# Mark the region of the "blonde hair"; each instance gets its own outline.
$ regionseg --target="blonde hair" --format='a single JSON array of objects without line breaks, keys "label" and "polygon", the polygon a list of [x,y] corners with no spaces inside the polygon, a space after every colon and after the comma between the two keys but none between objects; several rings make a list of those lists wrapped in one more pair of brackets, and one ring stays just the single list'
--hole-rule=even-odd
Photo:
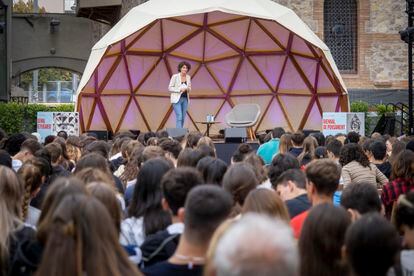
[{"label": "blonde hair", "polygon": [[23,223],[21,221],[22,211],[21,213],[22,206],[22,202],[24,191],[24,185],[18,178],[15,172],[11,169],[4,166],[0,166],[0,241],[0,273],[5,272],[3,270],[8,259],[9,241],[10,234],[19,226]]},{"label": "blonde hair", "polygon": [[287,133],[281,136],[279,144],[279,153],[284,154],[289,152],[290,148],[292,148],[291,134],[287,134]]}]

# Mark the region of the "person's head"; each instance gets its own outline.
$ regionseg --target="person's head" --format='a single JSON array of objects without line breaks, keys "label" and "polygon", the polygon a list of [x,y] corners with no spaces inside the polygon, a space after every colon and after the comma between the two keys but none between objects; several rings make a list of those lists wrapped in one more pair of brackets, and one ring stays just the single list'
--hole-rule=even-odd
[{"label": "person's head", "polygon": [[389,159],[388,159],[391,164],[392,165],[397,159],[398,161],[398,155],[405,149],[406,145],[404,142],[400,141],[396,141],[393,145],[392,148],[391,155],[390,153]]},{"label": "person's head", "polygon": [[298,196],[298,194],[306,190],[306,177],[304,172],[299,169],[289,169],[281,174],[275,183],[273,187],[284,201],[286,201]]},{"label": "person's head", "polygon": [[271,138],[281,138],[282,135],[285,134],[285,130],[281,127],[277,127],[275,128],[270,131],[271,133]]},{"label": "person's head", "polygon": [[0,149],[0,166],[5,166],[9,168],[12,168],[12,158],[10,154],[7,151],[3,150]]},{"label": "person's head", "polygon": [[350,144],[345,144],[343,148],[341,150],[340,157],[339,161],[342,166],[344,166],[353,161],[354,161],[358,162],[361,166],[365,167],[369,167],[370,163],[367,157],[362,148],[359,144],[353,143],[348,143]]},{"label": "person's head", "polygon": [[232,163],[238,162],[242,162],[247,155],[252,152],[253,152],[253,148],[248,144],[247,143],[243,143],[238,146],[236,150],[233,154],[231,159]]},{"label": "person's head", "polygon": [[345,142],[348,143],[358,143],[360,139],[360,137],[359,133],[352,131],[347,134],[347,137]]},{"label": "person's head", "polygon": [[169,136],[168,132],[165,130],[160,130],[156,132],[156,134],[157,138],[161,139],[164,138],[168,138]]},{"label": "person's head", "polygon": [[20,159],[23,163],[33,157],[36,152],[42,148],[42,146],[37,140],[33,139],[26,139],[21,145],[21,147],[19,153],[16,154],[15,158],[16,158]]},{"label": "person's head", "polygon": [[[223,178],[223,186],[224,190],[228,191],[232,196],[235,204],[235,209],[240,209],[244,204],[246,198],[250,191],[256,188],[259,183],[257,178],[251,166],[247,164],[243,163],[236,163],[229,167]],[[235,210],[235,215],[241,210]]]},{"label": "person's head", "polygon": [[116,194],[113,189],[104,183],[100,182],[92,182],[87,184],[86,188],[89,194],[97,199],[105,206],[113,221],[117,233],[120,233],[121,215],[121,208],[119,200],[116,198]]},{"label": "person's head", "polygon": [[[22,216],[22,201],[24,194],[24,187],[23,182],[19,181],[18,177],[12,169],[4,166],[0,166],[0,226],[0,265],[3,265],[6,261],[8,256],[9,246],[8,241],[11,233],[18,227],[18,223]],[[0,272],[3,272],[1,267]]]},{"label": "person's head", "polygon": [[109,187],[115,191],[115,182],[112,176],[108,171],[99,169],[99,168],[88,167],[81,170],[77,170],[75,174],[74,175],[81,180],[86,184],[92,183],[93,182],[97,182],[104,183]]},{"label": "person's head", "polygon": [[183,235],[183,239],[190,244],[194,246],[204,248],[206,251],[210,240],[215,231],[220,224],[229,217],[233,204],[231,195],[229,194],[221,188],[214,185],[201,185],[192,189],[189,193],[185,202],[184,211],[184,223],[185,227]]},{"label": "person's head", "polygon": [[154,132],[150,131],[145,133],[144,134],[143,139],[144,139],[143,143],[145,146],[149,145],[148,142],[150,138],[156,137],[156,134]]},{"label": "person's head", "polygon": [[52,165],[56,165],[60,162],[62,155],[62,148],[60,144],[53,142],[48,144],[44,147],[46,151],[50,154],[50,158]]},{"label": "person's head", "polygon": [[279,142],[279,152],[280,154],[284,154],[288,153],[291,147],[292,147],[291,134],[287,133],[286,133],[282,135]]},{"label": "person's head", "polygon": [[263,160],[261,157],[254,153],[249,153],[251,154],[247,155],[243,162],[251,165],[256,176],[260,184],[261,183],[265,182],[268,178],[267,176],[267,172],[265,169],[264,165],[265,165]]},{"label": "person's head", "polygon": [[382,161],[386,158],[387,148],[385,143],[381,140],[375,140],[370,146],[370,151],[372,155],[372,156],[375,160]]},{"label": "person's head", "polygon": [[303,142],[303,149],[302,153],[298,156],[298,160],[301,161],[306,157],[311,160],[313,160],[315,155],[315,150],[317,146],[317,141],[313,136],[309,136],[305,138]]},{"label": "person's head", "polygon": [[184,206],[187,196],[188,192],[193,188],[198,185],[203,184],[203,180],[199,172],[193,168],[183,167],[168,171],[163,177],[161,181],[161,184],[163,199],[162,203],[165,210],[170,210],[173,216],[178,216],[178,210]]},{"label": "person's head", "polygon": [[398,141],[398,138],[394,137],[391,137],[386,140],[387,153],[391,153],[392,151],[392,150],[394,143]]},{"label": "person's head", "polygon": [[211,148],[214,152],[215,154],[216,150],[216,149],[212,139],[211,138],[207,136],[204,136],[200,138],[197,144],[197,148],[199,148],[204,145],[205,145]]},{"label": "person's head", "polygon": [[43,258],[37,271],[37,275],[82,275],[86,274],[91,275],[138,275],[138,271],[129,260],[126,253],[119,243],[118,239],[118,235],[111,218],[105,206],[98,200],[93,197],[89,197],[85,195],[69,195],[62,200],[54,211],[52,215],[43,254],[48,258]]},{"label": "person's head", "polygon": [[4,143],[4,150],[5,150],[12,156],[16,155],[20,150],[22,144],[27,138],[24,134],[20,133],[16,134],[14,134],[8,137]]},{"label": "person's head", "polygon": [[380,213],[382,208],[381,201],[378,194],[376,187],[369,183],[350,183],[343,191],[341,197],[341,205],[350,212],[353,220],[360,218],[360,216],[371,212],[375,212]]},{"label": "person's head", "polygon": [[143,164],[139,171],[137,179],[137,183],[134,190],[132,199],[128,209],[128,216],[137,218],[142,217],[144,218],[144,231],[146,235],[152,234],[167,227],[170,222],[170,217],[163,209],[161,204],[162,198],[161,182],[162,178],[168,171],[172,169],[171,163],[168,162],[164,159],[160,158],[156,158],[147,161]]},{"label": "person's head", "polygon": [[406,149],[408,150],[412,150],[410,151],[414,152],[414,140],[409,141],[406,145]]},{"label": "person's head", "polygon": [[213,258],[213,270],[215,270],[215,275],[220,276],[228,275],[237,276],[247,276],[252,275],[271,276],[276,275],[293,276],[297,275],[299,262],[297,247],[290,228],[284,221],[259,214],[247,214],[232,224],[219,240]]},{"label": "person's head", "polygon": [[208,156],[215,158],[216,158],[216,154],[215,149],[207,145],[203,144],[197,146],[197,150],[200,152],[203,157]]},{"label": "person's head", "polygon": [[250,213],[250,212],[263,214],[268,215],[272,217],[278,218],[288,223],[290,220],[288,211],[283,201],[277,194],[275,191],[266,189],[253,189],[248,195],[245,200],[242,210],[242,214]]},{"label": "person's head", "polygon": [[222,185],[222,181],[225,173],[226,173],[227,169],[227,164],[223,161],[221,159],[217,159],[209,156],[206,156],[199,160],[196,167],[203,177],[205,183],[210,184],[216,184],[220,186]]},{"label": "person's head", "polygon": [[107,174],[111,174],[111,173],[107,159],[106,159],[101,155],[97,153],[90,153],[83,156],[82,157],[78,162],[75,169],[74,173],[76,174],[77,172],[87,168],[92,168],[99,169],[106,172]]},{"label": "person's head", "polygon": [[314,132],[316,133],[312,133],[309,135],[313,137],[317,140],[318,146],[325,146],[325,142],[326,140],[324,135],[322,134],[324,133],[318,132]]},{"label": "person's head", "polygon": [[393,162],[392,167],[391,179],[404,178],[409,179],[414,177],[414,152],[413,152],[409,150],[403,150],[398,156],[399,157]]},{"label": "person's head", "polygon": [[179,63],[177,68],[179,73],[185,74],[189,72],[191,68],[191,64],[185,61],[183,61]]},{"label": "person's head", "polygon": [[287,170],[292,169],[298,169],[300,168],[299,161],[292,155],[288,153],[284,154],[277,154],[273,159],[271,163],[268,168],[268,176],[273,187],[276,187],[277,181],[277,180],[282,173]]},{"label": "person's head", "polygon": [[326,147],[322,146],[320,146],[315,149],[315,159],[321,159],[328,158],[328,156],[327,152]]},{"label": "person's head", "polygon": [[400,195],[399,199],[398,199],[396,208],[395,213],[395,221],[396,227],[400,232],[403,236],[403,246],[409,249],[414,249],[414,191],[410,192],[405,195]]},{"label": "person's head", "polygon": [[371,138],[374,139],[382,139],[382,135],[379,133],[377,132],[375,132],[371,134]]},{"label": "person's head", "polygon": [[56,136],[54,135],[49,135],[45,137],[44,144],[45,146],[51,143],[55,140]]},{"label": "person's head", "polygon": [[165,152],[164,151],[161,147],[157,146],[147,146],[143,151],[139,165],[140,167],[147,161],[151,159],[163,157],[165,156]]},{"label": "person's head", "polygon": [[334,138],[331,142],[327,143],[326,149],[327,149],[328,158],[333,159],[331,160],[339,159],[341,150],[343,146],[343,145],[339,140],[335,139]]},{"label": "person's head", "polygon": [[186,139],[186,148],[196,148],[199,141],[203,136],[200,132],[196,131],[191,131],[193,132],[188,133]]},{"label": "person's head", "polygon": [[[113,142],[110,152],[110,156],[112,156],[117,154],[120,152],[122,152],[122,148],[123,146],[126,147],[126,144],[133,140],[131,139],[133,138],[123,136],[119,137],[116,137]],[[124,158],[126,157],[124,156],[123,156]]]},{"label": "person's head", "polygon": [[300,275],[314,276],[325,275],[344,275],[344,266],[342,262],[342,256],[341,251],[344,244],[346,231],[351,222],[348,214],[343,208],[334,206],[330,204],[321,204],[311,209],[303,225],[299,242],[299,249],[301,262],[300,267]]},{"label": "person's head", "polygon": [[161,142],[160,142],[159,146],[164,150],[164,152],[174,159],[177,160],[179,155],[182,150],[182,148],[179,142],[175,140],[171,139],[166,139]]},{"label": "person's head", "polygon": [[84,148],[84,154],[92,153],[96,153],[102,155],[106,160],[107,158],[108,160],[110,147],[107,142],[100,140],[96,141],[94,141],[86,146]]},{"label": "person's head", "polygon": [[49,227],[53,213],[57,207],[64,197],[68,195],[83,194],[87,193],[84,182],[75,177],[62,177],[56,179],[48,189],[45,196],[41,206],[41,213],[38,221],[37,228],[38,229],[37,236],[40,242],[44,243],[47,235],[47,228]]},{"label": "person's head", "polygon": [[30,161],[23,164],[18,170],[17,174],[22,182],[23,182],[25,191],[24,192],[24,198],[22,204],[22,214],[23,220],[27,218],[30,199],[34,197],[38,192],[42,183],[42,173],[40,168],[30,162]]},{"label": "person's head", "polygon": [[204,157],[201,151],[200,151],[196,149],[188,148],[184,148],[179,155],[177,161],[177,167],[191,167],[195,168],[200,159]]},{"label": "person's head", "polygon": [[305,137],[304,133],[300,131],[296,131],[298,132],[293,133],[291,139],[292,139],[292,143],[294,147],[302,147]]},{"label": "person's head", "polygon": [[68,137],[68,135],[66,131],[62,130],[57,133],[57,137],[60,137],[66,140]]},{"label": "person's head", "polygon": [[314,205],[317,199],[323,199],[329,202],[332,202],[332,198],[334,193],[337,189],[339,184],[339,180],[341,176],[341,168],[333,161],[326,159],[316,160],[309,164],[306,169],[306,175],[308,180],[307,187],[308,197]]},{"label": "person's head", "polygon": [[391,223],[387,221],[384,217],[379,214],[374,213],[370,213],[363,216],[349,227],[346,234],[345,243],[346,258],[351,267],[353,274],[359,276],[372,275],[385,276],[390,268],[395,262],[400,247],[400,243],[398,233]]}]

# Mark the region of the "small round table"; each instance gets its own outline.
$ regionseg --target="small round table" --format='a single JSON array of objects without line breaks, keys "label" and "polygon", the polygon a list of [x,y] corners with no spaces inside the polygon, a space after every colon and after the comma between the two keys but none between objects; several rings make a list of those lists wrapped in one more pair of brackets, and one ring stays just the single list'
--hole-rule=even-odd
[{"label": "small round table", "polygon": [[205,135],[209,137],[210,137],[209,134],[210,129],[211,125],[218,124],[222,123],[221,122],[213,121],[207,122],[209,121],[196,121],[195,123],[206,125],[206,132],[203,134]]}]

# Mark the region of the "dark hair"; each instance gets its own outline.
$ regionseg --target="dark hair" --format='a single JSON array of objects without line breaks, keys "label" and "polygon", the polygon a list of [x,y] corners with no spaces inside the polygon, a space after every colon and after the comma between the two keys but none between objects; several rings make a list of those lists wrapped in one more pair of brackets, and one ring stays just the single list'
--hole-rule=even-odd
[{"label": "dark hair", "polygon": [[107,142],[100,140],[96,141],[94,141],[85,146],[84,149],[85,153],[90,153],[94,152],[99,154],[105,158],[107,159],[109,154],[110,148]]},{"label": "dark hair", "polygon": [[90,153],[83,156],[82,157],[78,162],[75,169],[74,173],[76,173],[81,170],[87,168],[94,168],[102,170],[110,174],[111,174],[108,161],[101,155],[97,153]]},{"label": "dark hair", "polygon": [[392,168],[391,179],[404,178],[408,178],[406,179],[413,178],[414,176],[413,166],[414,162],[414,153],[410,150],[403,150],[402,152],[398,154],[398,156],[395,160],[392,165]]},{"label": "dark hair", "polygon": [[302,189],[306,189],[306,176],[304,172],[302,170],[298,169],[289,169],[281,174],[277,179],[275,182],[274,188],[278,185],[284,184],[285,183],[289,181],[293,182],[298,188]]},{"label": "dark hair", "polygon": [[367,183],[352,183],[343,190],[340,203],[346,209],[353,209],[358,211],[361,215],[370,212],[380,212],[382,207],[380,199],[376,187],[371,184]]},{"label": "dark hair", "polygon": [[381,140],[376,140],[370,145],[370,149],[369,149],[373,156],[376,160],[383,160],[386,156],[386,152],[387,150],[385,142],[384,142]]},{"label": "dark hair", "polygon": [[315,159],[322,159],[327,158],[327,151],[326,147],[322,146],[318,146],[315,150]]},{"label": "dark hair", "polygon": [[28,150],[33,156],[38,150],[42,149],[42,146],[37,140],[33,139],[26,139],[21,145],[21,149],[25,149]]},{"label": "dark hair", "polygon": [[304,133],[300,131],[296,131],[298,132],[293,133],[291,137],[292,142],[297,146],[301,146],[303,144],[305,137]]},{"label": "dark hair", "polygon": [[239,145],[234,153],[233,152],[232,158],[233,162],[241,162],[244,160],[245,156],[252,152],[253,152],[253,148],[248,144],[247,143],[243,143]]},{"label": "dark hair", "polygon": [[414,228],[414,191],[412,191],[404,195],[400,195],[395,212],[395,219],[396,227],[400,230],[403,225],[405,225],[410,228]]},{"label": "dark hair", "polygon": [[97,199],[83,195],[72,195],[64,198],[57,207],[52,216],[50,222],[50,226],[47,232],[47,241],[44,249],[44,253],[47,258],[43,258],[36,275],[81,275],[85,274],[90,275],[94,274],[103,276],[116,275],[139,275],[137,268],[130,262],[125,251],[120,245],[118,241],[118,235],[112,222],[111,218],[106,209]]},{"label": "dark hair", "polygon": [[205,158],[205,156],[209,156],[214,158],[216,157],[216,153],[214,149],[214,148],[211,147],[207,145],[198,145],[197,148],[197,150],[201,152],[201,153]]},{"label": "dark hair", "polygon": [[144,134],[144,145],[148,145],[148,140],[153,137],[157,137],[155,133],[155,132],[150,131],[145,133]]},{"label": "dark hair", "polygon": [[19,151],[20,151],[22,143],[28,138],[23,134],[20,133],[14,134],[8,137],[4,144],[4,149],[12,156],[16,155]]},{"label": "dark hair", "polygon": [[57,135],[57,136],[62,138],[66,140],[67,140],[68,136],[67,132],[63,130],[62,130],[58,132]]},{"label": "dark hair", "polygon": [[280,138],[284,133],[285,135],[285,130],[281,127],[277,127],[271,130],[271,134],[273,138]]},{"label": "dark hair", "polygon": [[348,133],[347,136],[345,143],[347,144],[348,143],[358,143],[360,139],[360,137],[359,133],[352,131]]},{"label": "dark hair", "polygon": [[252,168],[255,174],[257,179],[258,179],[259,183],[264,183],[267,179],[267,172],[264,166],[265,164],[262,158],[255,153],[253,152],[246,156],[243,162],[247,164],[251,165]]},{"label": "dark hair", "polygon": [[319,159],[321,160],[316,160],[308,165],[306,169],[306,175],[309,181],[312,182],[316,190],[317,194],[322,195],[332,196],[337,189],[339,184],[339,180],[341,176],[341,170],[340,166],[333,161],[326,159]]},{"label": "dark hair", "polygon": [[400,247],[400,243],[398,234],[395,228],[382,216],[376,213],[370,213],[363,216],[351,225],[347,231],[345,241],[347,258],[355,274],[359,276],[372,275],[381,276],[385,276],[390,268],[394,263]]},{"label": "dark hair", "polygon": [[138,218],[143,217],[144,222],[143,228],[146,236],[165,229],[171,222],[171,218],[168,213],[163,210],[161,203],[162,198],[161,185],[160,185],[162,177],[172,168],[169,163],[162,159],[155,158],[157,159],[152,159],[144,163],[139,172],[132,199],[128,209],[128,216]]},{"label": "dark hair", "polygon": [[327,151],[331,152],[337,159],[340,155],[341,150],[343,146],[343,145],[339,140],[335,139],[332,140],[332,141],[328,143],[326,147]]},{"label": "dark hair", "polygon": [[232,208],[233,202],[230,194],[225,191],[221,188],[213,185],[202,185],[192,189],[189,193],[185,203],[185,217],[184,222],[185,226],[184,235],[189,242],[196,245],[204,245],[208,244],[213,234],[219,225],[229,217]]},{"label": "dark hair", "polygon": [[208,156],[205,157],[199,160],[196,167],[203,177],[205,183],[210,184],[216,184],[220,186],[222,185],[222,183],[223,177],[227,170],[227,164],[223,161],[220,159],[218,159]]},{"label": "dark hair", "polygon": [[145,147],[140,157],[140,160],[138,160],[138,165],[140,168],[142,162],[143,163],[144,163],[149,160],[156,158],[164,157],[165,153],[163,149],[161,147],[157,146],[148,146],[146,147]]},{"label": "dark hair", "polygon": [[396,141],[393,145],[392,147],[392,151],[390,156],[389,159],[388,159],[392,166],[397,159],[399,154],[400,153],[405,149],[406,145],[404,142],[400,141]]},{"label": "dark hair", "polygon": [[243,206],[245,199],[251,190],[255,189],[259,183],[257,178],[252,168],[249,164],[241,163],[236,163],[229,167],[223,178],[223,188],[231,194],[233,198],[235,204],[238,203],[239,207]]},{"label": "dark hair", "polygon": [[301,261],[300,268],[300,275],[307,276],[317,276],[346,275],[344,265],[341,260],[341,250],[344,243],[346,231],[351,222],[349,215],[344,209],[326,203],[320,204],[311,209],[303,225],[299,242],[299,249]]},{"label": "dark hair", "polygon": [[50,159],[52,163],[56,163],[62,155],[62,148],[60,144],[53,142],[48,144],[43,148],[45,148],[48,153],[49,151],[50,157]]},{"label": "dark hair", "polygon": [[0,165],[8,167],[8,168],[12,168],[12,159],[10,155],[7,151],[3,150],[0,149]]},{"label": "dark hair", "polygon": [[54,135],[49,135],[45,137],[44,144],[45,146],[51,143],[55,140],[56,136]]},{"label": "dark hair", "polygon": [[365,167],[369,167],[370,163],[367,157],[363,151],[360,145],[355,143],[348,143],[350,144],[345,144],[343,148],[341,150],[340,157],[339,161],[342,166],[344,166],[353,161],[357,161],[361,166]]},{"label": "dark hair", "polygon": [[191,64],[185,61],[183,61],[179,63],[177,67],[179,73],[180,72],[181,72],[182,67],[185,66],[186,66],[188,70],[186,71],[189,72],[191,68]]},{"label": "dark hair", "polygon": [[202,178],[198,171],[193,168],[184,167],[171,170],[164,175],[161,182],[161,185],[163,196],[167,202],[174,216],[176,216],[180,208],[184,207],[188,192],[194,187],[198,185],[203,184]]},{"label": "dark hair", "polygon": [[277,183],[277,180],[281,174],[285,171],[289,169],[298,169],[300,168],[299,161],[292,155],[288,153],[284,154],[277,154],[273,159],[271,163],[268,168],[268,175],[273,187],[276,187]]},{"label": "dark hair", "polygon": [[196,131],[193,131],[187,134],[187,138],[186,147],[191,148],[195,148],[197,146],[198,142],[203,136],[200,132]]},{"label": "dark hair", "polygon": [[310,136],[312,136],[317,140],[318,146],[325,146],[325,135],[324,137],[323,133],[319,132],[314,132],[316,133],[311,133]]},{"label": "dark hair", "polygon": [[198,149],[186,148],[181,151],[181,152],[178,157],[177,162],[177,167],[191,167],[195,168],[197,165],[198,161],[204,157],[202,153]]},{"label": "dark hair", "polygon": [[182,147],[178,141],[170,139],[165,139],[159,143],[159,145],[165,152],[169,152],[173,155],[176,160],[182,150]]},{"label": "dark hair", "polygon": [[169,136],[168,132],[165,130],[160,130],[156,132],[156,135],[159,139],[164,138],[168,138]]}]

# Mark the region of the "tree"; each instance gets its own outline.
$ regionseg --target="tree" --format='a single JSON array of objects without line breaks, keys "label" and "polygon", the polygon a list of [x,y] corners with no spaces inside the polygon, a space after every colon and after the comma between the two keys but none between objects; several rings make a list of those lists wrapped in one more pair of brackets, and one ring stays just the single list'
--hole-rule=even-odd
[{"label": "tree", "polygon": [[[33,0],[29,0],[25,1],[21,0],[19,0],[13,4],[13,12],[16,13],[34,13],[34,4]],[[39,13],[45,13],[46,11],[44,7],[39,7]]]}]

